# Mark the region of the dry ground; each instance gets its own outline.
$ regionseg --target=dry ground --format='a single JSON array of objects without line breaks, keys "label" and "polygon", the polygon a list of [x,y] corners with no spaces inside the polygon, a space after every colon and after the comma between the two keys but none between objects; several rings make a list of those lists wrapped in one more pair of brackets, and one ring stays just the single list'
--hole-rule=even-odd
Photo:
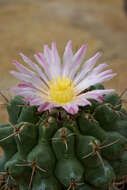
[{"label": "dry ground", "polygon": [[[11,64],[14,59],[21,61],[20,57],[18,56],[19,52],[23,52],[31,57],[35,53],[41,51],[44,44],[50,44],[52,40],[56,42],[61,54],[64,50],[64,46],[70,38],[73,42],[73,49],[75,50],[81,46],[85,42],[88,46],[87,57],[93,55],[96,51],[100,50],[104,52],[104,54],[101,61],[106,61],[119,75],[105,85],[108,87],[115,88],[120,93],[123,89],[127,87],[127,83],[126,79],[127,73],[127,19],[123,11],[122,0],[0,0],[0,88],[9,98],[12,96],[5,91],[9,87],[15,86],[17,81],[8,73],[8,70],[13,68],[12,64]],[[7,122],[7,117],[4,107],[0,111],[0,122]],[[4,102],[1,98],[0,102]],[[126,94],[124,98],[127,98]]]}]

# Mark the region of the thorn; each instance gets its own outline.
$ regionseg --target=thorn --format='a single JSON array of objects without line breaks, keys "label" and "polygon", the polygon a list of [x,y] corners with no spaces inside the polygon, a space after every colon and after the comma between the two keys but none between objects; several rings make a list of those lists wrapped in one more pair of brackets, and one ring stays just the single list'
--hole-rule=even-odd
[{"label": "thorn", "polygon": [[121,139],[119,139],[115,140],[115,141],[104,146],[101,146],[100,149],[103,149],[113,145],[114,144],[115,144]]},{"label": "thorn", "polygon": [[8,186],[10,176],[8,176],[7,179],[7,184]]},{"label": "thorn", "polygon": [[36,166],[33,166],[32,171],[32,172],[29,185],[28,190],[32,189],[31,188],[32,183],[34,174],[35,172]]},{"label": "thorn", "polygon": [[107,141],[108,137],[102,142],[102,144],[98,146],[96,141],[92,142],[91,142],[88,144],[93,146],[93,151],[85,156],[81,158],[83,159],[87,158],[91,156],[95,153],[96,153],[104,169],[105,172],[105,168],[103,160],[99,152],[99,150],[106,148],[113,145],[113,144],[117,143],[120,139],[118,139],[115,141],[106,145],[102,146],[106,141]]},{"label": "thorn", "polygon": [[[116,108],[117,108],[122,105],[120,104],[117,105],[113,107]],[[123,101],[123,100],[122,99],[122,101]]]},{"label": "thorn", "polygon": [[25,164],[16,164],[16,166],[23,167],[27,167],[25,166],[30,167],[32,167],[32,173],[30,179],[30,181],[28,189],[29,190],[31,189],[31,187],[34,175],[36,168],[41,171],[44,172],[48,172],[44,169],[43,169],[37,165],[36,164],[33,160],[33,162],[29,162],[26,160],[21,160],[27,163]]},{"label": "thorn", "polygon": [[67,136],[68,137],[75,135],[76,134],[72,133]]},{"label": "thorn", "polygon": [[81,158],[84,159],[90,157],[93,153],[94,155],[94,152],[92,152],[83,157]]},{"label": "thorn", "polygon": [[[72,178],[70,182],[70,184],[67,190],[70,190],[72,187],[72,190],[75,190],[77,185],[81,184],[79,183],[78,183],[76,179]],[[84,184],[84,183],[83,182],[83,184]]]},{"label": "thorn", "polygon": [[23,159],[21,161],[29,163],[28,162],[28,161]]},{"label": "thorn", "polygon": [[59,138],[52,138],[53,141],[62,140]]},{"label": "thorn", "polygon": [[[63,140],[66,147],[66,151],[68,150],[67,139],[69,137],[75,135],[74,133],[69,134],[68,136],[65,135],[65,131],[62,131],[63,133],[62,136],[58,138],[52,138],[53,141],[61,140],[60,141]],[[64,135],[65,135],[65,136]]]},{"label": "thorn", "polygon": [[119,116],[122,115],[127,118],[127,115],[124,113],[119,111]]},{"label": "thorn", "polygon": [[11,137],[16,135],[16,133],[12,133],[12,134],[0,140],[0,142],[1,142]]},{"label": "thorn", "polygon": [[[71,136],[76,134],[72,133],[67,136],[63,137],[62,136],[58,138],[52,138],[53,141],[61,140],[59,141],[63,140],[66,147],[66,152],[68,150],[67,139],[65,139]],[[64,134],[63,134],[61,135],[66,135]]]},{"label": "thorn", "polygon": [[43,169],[37,165],[36,164],[36,168],[43,172],[48,172],[44,169]]},{"label": "thorn", "polygon": [[64,140],[64,145],[65,143],[66,152],[68,149],[67,140]]},{"label": "thorn", "polygon": [[16,126],[9,122],[10,126],[14,129],[16,130]]},{"label": "thorn", "polygon": [[27,164],[16,164],[16,166],[21,167],[30,166]]},{"label": "thorn", "polygon": [[125,114],[119,111],[115,111],[115,112],[118,116],[123,115],[125,117],[127,117]]},{"label": "thorn", "polygon": [[105,169],[104,162],[99,152],[97,150],[96,153],[101,163],[104,170],[105,173]]},{"label": "thorn", "polygon": [[14,180],[13,178],[8,171],[4,172],[0,172],[2,173],[4,178],[4,179],[0,182],[5,183],[2,187],[1,190],[4,189],[4,190],[8,189],[9,190],[10,188],[8,184],[9,184],[9,179],[12,178]]},{"label": "thorn", "polygon": [[121,93],[119,96],[120,99],[123,95],[124,95],[127,90],[127,88],[125,88]]},{"label": "thorn", "polygon": [[[34,125],[32,123],[26,122],[22,122],[19,127],[19,130],[22,131],[26,125],[29,126],[30,128],[31,125],[30,124]],[[28,125],[28,124],[29,124],[30,125]]]},{"label": "thorn", "polygon": [[101,146],[104,145],[109,138],[110,137],[106,137],[102,143]]},{"label": "thorn", "polygon": [[70,185],[67,190],[70,190],[71,188],[71,183]]},{"label": "thorn", "polygon": [[14,182],[15,180],[11,175],[10,177]]},{"label": "thorn", "polygon": [[17,136],[21,144],[21,141],[20,134],[17,134]]},{"label": "thorn", "polygon": [[7,97],[0,91],[0,94],[6,102],[8,104],[9,101]]},{"label": "thorn", "polygon": [[27,122],[23,122],[23,124],[22,122],[20,126],[18,126],[18,128],[12,124],[11,123],[9,124],[13,127],[14,131],[14,132],[8,136],[0,140],[0,142],[1,142],[13,136],[18,136],[19,141],[21,142],[20,134],[19,134],[24,127],[26,123],[27,124],[29,123]]},{"label": "thorn", "polygon": [[26,104],[22,104],[24,105],[16,105],[19,107],[23,107],[28,105]]},{"label": "thorn", "polygon": [[124,103],[127,103],[127,100],[126,99],[122,99],[123,104]]},{"label": "thorn", "polygon": [[92,142],[92,146],[93,144],[96,148],[98,146],[98,142],[99,141],[95,140]]},{"label": "thorn", "polygon": [[84,185],[83,181],[82,183],[77,183],[78,186]]},{"label": "thorn", "polygon": [[40,166],[36,165],[36,163],[32,162],[33,163],[26,161],[28,160],[21,160],[27,163],[25,164],[16,164],[16,166],[20,166],[21,167],[26,166],[30,166],[31,167],[33,165],[38,169],[43,172],[48,172],[46,170],[41,168]]}]

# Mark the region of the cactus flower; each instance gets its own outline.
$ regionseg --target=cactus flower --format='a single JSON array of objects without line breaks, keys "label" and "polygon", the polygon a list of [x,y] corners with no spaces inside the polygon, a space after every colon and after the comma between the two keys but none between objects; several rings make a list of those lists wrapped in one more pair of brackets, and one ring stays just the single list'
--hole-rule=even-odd
[{"label": "cactus flower", "polygon": [[13,63],[19,72],[14,71],[10,71],[11,75],[12,74],[21,81],[17,88],[11,88],[10,90],[14,91],[18,95],[24,96],[24,100],[32,106],[38,106],[38,111],[40,112],[51,109],[54,107],[60,107],[64,108],[67,112],[71,114],[76,114],[80,106],[92,105],[89,100],[92,99],[102,102],[103,100],[103,95],[110,93],[115,89],[100,90],[96,90],[88,91],[88,88],[93,85],[107,81],[114,77],[116,74],[111,69],[103,71],[108,65],[105,63],[95,66],[97,61],[101,55],[101,53],[97,53],[91,58],[84,62],[84,58],[86,50],[86,46],[84,44],[74,55],[72,52],[72,44],[70,40],[66,46],[64,51],[62,64],[55,44],[53,41],[51,49],[46,45],[44,47],[44,52],[35,54],[34,56],[37,62],[37,64],[23,54],[21,52],[20,54],[24,61],[29,67],[29,69],[15,60]]}]

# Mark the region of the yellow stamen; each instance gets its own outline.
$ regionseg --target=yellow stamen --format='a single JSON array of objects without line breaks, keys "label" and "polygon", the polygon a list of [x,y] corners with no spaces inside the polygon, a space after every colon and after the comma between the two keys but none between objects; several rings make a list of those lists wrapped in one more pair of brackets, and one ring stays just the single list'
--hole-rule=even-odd
[{"label": "yellow stamen", "polygon": [[69,78],[61,77],[56,78],[58,79],[52,79],[49,83],[49,85],[50,89],[49,94],[51,101],[59,104],[65,104],[72,101],[74,97],[74,85],[73,81]]}]

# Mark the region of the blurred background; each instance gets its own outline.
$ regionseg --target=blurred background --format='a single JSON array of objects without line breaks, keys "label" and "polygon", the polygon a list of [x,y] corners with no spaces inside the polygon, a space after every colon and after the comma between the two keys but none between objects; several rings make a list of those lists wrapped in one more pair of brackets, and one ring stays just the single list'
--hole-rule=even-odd
[{"label": "blurred background", "polygon": [[[32,58],[32,54],[42,51],[43,45],[46,44],[50,45],[52,41],[55,41],[61,56],[65,45],[70,38],[73,42],[73,51],[76,51],[84,42],[88,46],[86,58],[88,58],[93,55],[98,51],[102,51],[103,55],[99,62],[107,62],[114,71],[119,74],[111,81],[106,83],[105,86],[109,88],[115,88],[119,94],[123,89],[127,88],[127,17],[124,6],[124,0],[0,0],[0,89],[10,100],[12,95],[6,91],[7,87],[15,87],[18,81],[8,73],[8,70],[13,69],[12,61],[16,59],[20,62],[22,61],[18,53],[22,52]],[[4,106],[0,106],[0,122],[6,122],[8,118]],[[4,99],[0,98],[0,102],[4,104]],[[127,99],[127,93],[123,96]]]}]

